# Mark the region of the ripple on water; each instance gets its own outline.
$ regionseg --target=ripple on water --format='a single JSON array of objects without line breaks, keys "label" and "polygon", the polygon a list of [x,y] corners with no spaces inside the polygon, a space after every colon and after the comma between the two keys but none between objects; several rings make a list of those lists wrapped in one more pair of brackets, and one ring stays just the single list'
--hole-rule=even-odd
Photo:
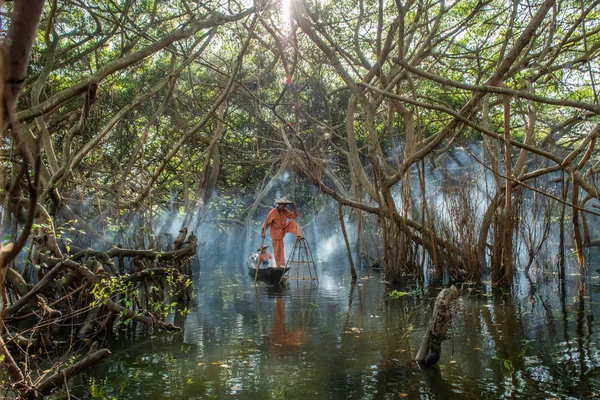
[{"label": "ripple on water", "polygon": [[[353,283],[345,266],[318,265],[319,282],[291,281],[282,286],[259,282],[255,285],[243,266],[205,268],[194,276],[195,298],[187,316],[174,318],[175,323],[183,327],[182,333],[123,334],[110,345],[114,355],[89,372],[74,395],[82,399],[100,398],[98,390],[107,398],[131,399],[146,398],[185,399],[218,398],[253,399],[290,398],[356,399],[421,398],[439,399],[520,398],[587,398],[600,391],[600,355],[597,349],[599,309],[590,305],[600,289],[589,288],[583,297],[571,285],[563,299],[553,287],[531,294],[526,285],[514,294],[488,292],[481,288],[463,288],[453,311],[454,322],[447,341],[442,344],[442,356],[436,368],[422,371],[412,362],[431,316],[433,303],[440,287],[417,291],[411,287],[397,289],[403,294],[395,298],[387,297],[389,289],[379,273],[363,271],[357,282]],[[94,389],[87,389],[88,382],[94,382]]]}]

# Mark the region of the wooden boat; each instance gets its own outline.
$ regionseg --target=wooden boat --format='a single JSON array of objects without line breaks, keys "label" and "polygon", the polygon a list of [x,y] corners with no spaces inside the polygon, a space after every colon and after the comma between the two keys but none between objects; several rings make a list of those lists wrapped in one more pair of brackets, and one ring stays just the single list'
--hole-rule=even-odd
[{"label": "wooden boat", "polygon": [[[268,264],[264,265],[264,264],[259,267],[257,277],[274,281],[280,281],[282,277],[292,268],[290,267],[276,267],[272,259]],[[248,270],[250,275],[254,278],[256,275],[257,264],[258,254],[254,254],[248,258]]]}]

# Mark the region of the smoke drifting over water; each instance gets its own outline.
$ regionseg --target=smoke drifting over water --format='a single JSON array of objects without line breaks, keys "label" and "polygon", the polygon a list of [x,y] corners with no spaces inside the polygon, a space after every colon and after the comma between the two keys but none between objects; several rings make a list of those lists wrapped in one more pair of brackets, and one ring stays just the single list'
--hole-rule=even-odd
[{"label": "smoke drifting over water", "polygon": [[[247,212],[256,199],[251,197],[236,197],[223,193],[214,193],[211,203],[195,209],[188,215],[173,209],[155,207],[152,211],[151,232],[139,232],[150,216],[124,215],[118,222],[115,217],[109,222],[105,213],[88,224],[90,229],[105,233],[108,243],[119,243],[126,247],[140,246],[140,241],[132,239],[137,236],[147,237],[140,248],[160,244],[165,250],[178,235],[184,226],[198,237],[198,258],[225,265],[243,265],[249,254],[259,247],[261,226],[275,199],[285,195],[298,203],[298,222],[317,262],[349,263],[335,201],[327,196],[304,186],[295,174],[284,170],[247,222]],[[479,146],[474,145],[468,148],[461,148],[436,158],[434,162],[425,163],[425,198],[437,232],[451,232],[454,236],[446,239],[458,246],[465,246],[464,237],[468,233],[474,240],[493,197],[504,180],[495,176],[479,162],[485,159]],[[519,268],[555,264],[559,250],[559,225],[560,203],[529,190],[514,190],[513,201],[520,201],[519,227],[514,236],[515,259]],[[369,232],[366,236],[368,250],[371,261],[383,254],[375,216],[363,213],[363,229]],[[355,211],[344,206],[344,218],[353,258],[357,262],[365,248],[356,249],[357,239]],[[419,223],[422,221],[421,208],[423,199],[417,169],[413,168],[411,187],[414,210],[411,219]],[[558,181],[559,173],[538,178],[537,186],[558,197],[562,190]],[[90,196],[72,207],[78,214],[85,207],[94,208],[94,197]],[[547,238],[535,262],[531,263],[530,255],[535,243],[543,240],[545,234]],[[598,217],[588,216],[592,241],[598,234],[595,224]],[[287,235],[285,239],[286,259],[294,244],[294,235]],[[397,184],[395,202],[400,210],[402,202],[399,188]],[[457,218],[466,214],[471,225],[465,225]],[[573,240],[567,233],[566,243],[568,255]],[[105,249],[106,242],[87,243]],[[565,224],[571,224],[568,209]],[[119,229],[111,229],[111,225],[122,224]],[[272,244],[268,233],[264,243]],[[425,255],[427,269],[430,257]],[[161,238],[159,242],[148,238]],[[486,242],[491,243],[492,237],[488,237]],[[181,202],[173,200],[172,205]]]},{"label": "smoke drifting over water", "polygon": [[[249,236],[247,235],[242,221],[226,221],[223,217],[223,209],[218,209],[218,203],[209,206],[212,211],[207,215],[200,217],[200,212],[196,211],[192,217],[164,209],[156,212],[153,234],[157,237],[162,236],[168,237],[170,242],[177,237],[187,218],[188,222],[187,229],[198,237],[198,255],[199,259],[222,265],[238,266],[244,264],[246,259],[260,244],[260,229],[271,206],[260,207],[252,218]],[[299,216],[298,221],[305,238],[308,242],[313,256],[316,262],[323,262],[348,263],[344,239],[340,227],[336,207],[328,196],[321,195],[318,201],[322,203],[316,213],[308,205],[304,208],[299,200],[298,211]],[[355,242],[356,235],[353,225],[349,223],[348,216],[349,209],[345,209],[345,218],[348,237],[351,244]],[[295,242],[295,235],[289,234],[284,239],[286,260]],[[275,198],[289,195],[283,190],[279,188],[273,191],[274,195],[269,197]],[[265,239],[265,244],[272,247],[269,232]],[[240,199],[236,202],[241,207],[248,203]],[[283,176],[282,181],[290,179]],[[249,240],[244,240],[248,236]]]}]

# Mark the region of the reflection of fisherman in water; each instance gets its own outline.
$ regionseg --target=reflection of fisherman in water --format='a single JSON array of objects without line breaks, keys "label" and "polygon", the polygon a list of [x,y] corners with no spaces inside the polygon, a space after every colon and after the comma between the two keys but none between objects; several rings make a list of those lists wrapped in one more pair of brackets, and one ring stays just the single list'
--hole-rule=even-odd
[{"label": "reflection of fisherman in water", "polygon": [[304,334],[303,330],[299,328],[291,332],[286,329],[285,324],[285,303],[282,297],[277,297],[274,313],[274,320],[271,332],[270,341],[270,352],[281,354],[290,354],[296,352],[303,341]]}]

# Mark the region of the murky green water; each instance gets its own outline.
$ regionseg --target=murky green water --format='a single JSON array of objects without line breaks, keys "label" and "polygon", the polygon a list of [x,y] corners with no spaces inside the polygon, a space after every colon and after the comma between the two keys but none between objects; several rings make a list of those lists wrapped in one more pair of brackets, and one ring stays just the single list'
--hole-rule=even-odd
[{"label": "murky green water", "polygon": [[417,290],[393,300],[386,298],[386,286],[378,272],[364,272],[353,286],[346,268],[320,264],[318,268],[320,283],[292,282],[285,288],[262,283],[256,288],[243,267],[205,265],[195,277],[196,298],[189,315],[174,317],[174,322],[183,328],[182,333],[119,331],[109,344],[113,354],[107,361],[81,376],[70,388],[73,399],[392,399],[403,398],[445,399],[526,398],[591,398],[600,392],[600,353],[598,349],[598,308],[600,281],[596,273],[584,279],[572,275],[564,286],[564,294],[552,275],[540,275],[535,283],[521,277],[513,293],[486,293],[486,288],[462,287],[454,311],[454,320],[451,336],[444,344],[441,360],[435,368],[421,372],[412,361],[432,312],[433,300],[441,288]]}]

